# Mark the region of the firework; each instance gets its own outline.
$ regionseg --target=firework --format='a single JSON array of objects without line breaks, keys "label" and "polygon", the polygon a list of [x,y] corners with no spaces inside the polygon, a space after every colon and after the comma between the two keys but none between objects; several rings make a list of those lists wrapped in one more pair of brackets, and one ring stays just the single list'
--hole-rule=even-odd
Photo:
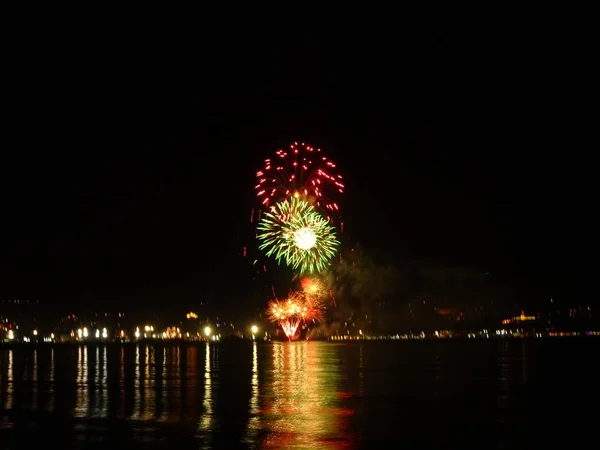
[{"label": "firework", "polygon": [[301,323],[301,319],[295,317],[283,320],[282,320],[280,324],[287,338],[291,341],[295,335],[298,327]]},{"label": "firework", "polygon": [[276,300],[269,302],[269,307],[267,311],[267,316],[270,321],[279,323],[288,339],[292,340],[296,333],[297,329],[301,322],[307,323],[312,321],[315,322],[322,319],[322,312],[319,304],[308,301],[306,296],[297,292],[292,292],[286,300],[282,301]]},{"label": "firework", "polygon": [[302,290],[305,294],[305,295],[311,299],[322,299],[326,295],[326,291],[323,282],[319,279],[315,277],[306,277],[301,279],[300,283],[301,283]]},{"label": "firework", "polygon": [[331,199],[344,192],[344,186],[341,175],[335,174],[336,165],[326,157],[321,154],[321,150],[313,148],[303,143],[294,142],[288,150],[276,150],[274,158],[265,159],[264,168],[256,173],[259,182],[255,185],[256,194],[262,204],[267,207],[275,203],[285,200],[291,196],[303,199],[315,206],[317,210],[323,211],[328,218],[339,211],[339,205]]},{"label": "firework", "polygon": [[266,251],[266,255],[275,258],[279,263],[283,262],[294,270],[298,269],[301,274],[319,272],[325,268],[330,260],[336,253],[336,249],[339,243],[335,235],[335,229],[330,225],[329,221],[319,214],[307,201],[292,197],[287,200],[276,204],[272,207],[270,212],[264,214],[257,228],[259,233],[258,237],[261,242],[258,249]]}]

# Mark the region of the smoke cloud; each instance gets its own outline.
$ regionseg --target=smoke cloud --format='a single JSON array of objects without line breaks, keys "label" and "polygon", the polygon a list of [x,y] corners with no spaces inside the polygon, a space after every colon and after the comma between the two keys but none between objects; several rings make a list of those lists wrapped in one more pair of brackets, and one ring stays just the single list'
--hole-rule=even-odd
[{"label": "smoke cloud", "polygon": [[502,316],[514,312],[510,300],[511,293],[507,288],[494,283],[491,275],[482,271],[419,261],[407,260],[391,264],[376,260],[373,256],[365,254],[360,248],[349,252],[324,275],[324,281],[332,296],[331,301],[333,308],[329,308],[329,322],[311,331],[314,336],[348,328],[386,332],[448,328],[469,320],[471,324],[497,320]]}]

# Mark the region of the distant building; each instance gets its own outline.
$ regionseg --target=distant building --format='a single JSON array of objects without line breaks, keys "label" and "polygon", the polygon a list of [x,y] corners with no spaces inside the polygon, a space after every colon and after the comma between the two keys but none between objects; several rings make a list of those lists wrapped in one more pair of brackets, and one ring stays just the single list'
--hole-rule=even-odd
[{"label": "distant building", "polygon": [[40,304],[39,300],[21,299],[6,299],[0,301],[0,316],[2,316],[5,326],[10,323],[13,327],[13,329],[28,333],[39,328],[40,324],[37,317],[44,318],[44,314],[40,309]]},{"label": "distant building", "polygon": [[502,320],[502,324],[504,325],[513,324],[517,324],[525,322],[536,321],[538,318],[535,316],[529,316],[525,315],[524,310],[523,312],[522,310],[521,315],[506,319]]}]

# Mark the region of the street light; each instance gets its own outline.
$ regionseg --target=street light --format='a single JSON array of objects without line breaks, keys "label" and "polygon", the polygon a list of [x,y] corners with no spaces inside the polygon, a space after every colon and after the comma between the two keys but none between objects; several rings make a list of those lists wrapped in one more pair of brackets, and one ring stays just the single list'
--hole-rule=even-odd
[{"label": "street light", "polygon": [[204,329],[205,336],[208,337],[210,336],[211,332],[211,328],[208,326],[207,325]]}]

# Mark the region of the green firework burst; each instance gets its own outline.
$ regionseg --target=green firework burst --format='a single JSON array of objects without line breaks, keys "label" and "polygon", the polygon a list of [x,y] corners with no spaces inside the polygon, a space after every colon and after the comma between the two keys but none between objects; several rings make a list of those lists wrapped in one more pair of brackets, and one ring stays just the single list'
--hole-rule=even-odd
[{"label": "green firework burst", "polygon": [[313,206],[305,200],[290,197],[290,198],[273,206],[270,212],[264,213],[257,227],[259,233],[258,238],[260,242],[259,249],[266,251],[266,255],[275,258],[279,263],[283,262],[294,270],[299,270],[301,274],[320,272],[326,267],[330,259],[335,255],[339,242],[336,238],[334,228],[327,219],[314,210]]}]

